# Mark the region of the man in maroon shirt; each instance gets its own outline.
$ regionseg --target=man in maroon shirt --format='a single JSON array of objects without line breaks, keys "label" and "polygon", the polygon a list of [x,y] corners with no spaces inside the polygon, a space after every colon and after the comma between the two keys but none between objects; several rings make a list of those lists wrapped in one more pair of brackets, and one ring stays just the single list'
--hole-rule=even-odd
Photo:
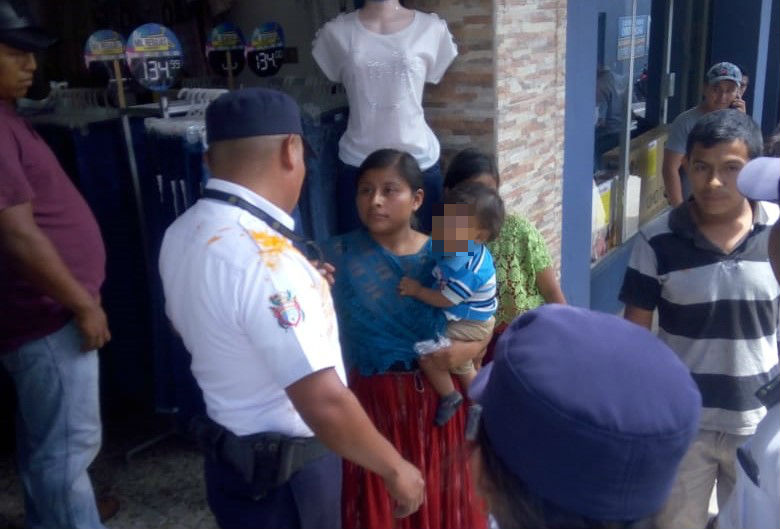
[{"label": "man in maroon shirt", "polygon": [[98,226],[86,203],[62,169],[48,146],[14,110],[15,99],[25,96],[37,65],[33,52],[43,50],[54,41],[33,25],[22,0],[0,0],[0,315],[0,361],[14,380],[18,398],[17,431],[18,465],[24,487],[27,525],[31,527],[102,527],[87,469],[100,448],[101,432],[98,391],[98,351],[110,338],[106,315],[101,307],[99,290],[104,278],[105,252]]}]

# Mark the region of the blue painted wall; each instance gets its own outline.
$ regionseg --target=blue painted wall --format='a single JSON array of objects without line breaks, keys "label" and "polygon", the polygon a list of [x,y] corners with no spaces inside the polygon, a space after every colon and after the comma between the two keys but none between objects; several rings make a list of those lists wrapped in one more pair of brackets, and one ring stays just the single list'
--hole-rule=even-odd
[{"label": "blue painted wall", "polygon": [[[598,29],[598,12],[606,12],[605,41],[605,63],[619,73],[627,72],[627,62],[615,62],[617,37],[618,17],[631,13],[631,0],[593,0],[568,3],[566,74],[565,134],[561,279],[562,287],[569,302],[576,305],[611,311],[616,301],[616,289],[622,279],[627,258],[610,260],[606,265],[599,267],[597,281],[591,284],[590,254],[591,202],[593,167],[594,116]],[[639,0],[637,15],[650,14],[651,0]],[[651,33],[658,24],[664,24],[662,19],[651,22]],[[594,286],[600,291],[592,294]]]},{"label": "blue painted wall", "polygon": [[597,12],[591,2],[577,1],[568,3],[567,26],[565,124],[562,234],[561,281],[563,290],[570,304],[587,307],[590,303],[590,243],[592,175],[594,135],[594,119],[597,36]]},{"label": "blue painted wall", "polygon": [[590,307],[595,310],[616,314],[622,310],[623,305],[618,299],[619,292],[622,285],[623,278],[631,255],[635,238],[632,238],[601,261],[591,272],[591,288]]},{"label": "blue painted wall", "polygon": [[768,135],[774,130],[780,120],[780,0],[773,0],[771,10],[771,20],[769,28],[769,40],[768,45],[767,68],[765,80],[765,93],[763,105],[763,109],[762,130]]}]

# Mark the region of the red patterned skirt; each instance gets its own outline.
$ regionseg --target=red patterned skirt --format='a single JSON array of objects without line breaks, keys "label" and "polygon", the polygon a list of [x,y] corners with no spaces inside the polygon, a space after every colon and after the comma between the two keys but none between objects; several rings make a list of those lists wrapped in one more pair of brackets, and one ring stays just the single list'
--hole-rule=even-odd
[{"label": "red patterned skirt", "polygon": [[426,500],[417,512],[403,519],[393,519],[391,500],[380,477],[349,462],[344,462],[342,505],[343,529],[486,529],[487,516],[484,504],[474,493],[468,465],[468,453],[464,436],[467,405],[463,404],[456,415],[442,427],[435,426],[433,422],[438,401],[438,396],[422,373],[390,373],[365,377],[354,371],[350,377],[350,387],[379,431],[395,446],[402,456],[420,468],[426,482]]}]

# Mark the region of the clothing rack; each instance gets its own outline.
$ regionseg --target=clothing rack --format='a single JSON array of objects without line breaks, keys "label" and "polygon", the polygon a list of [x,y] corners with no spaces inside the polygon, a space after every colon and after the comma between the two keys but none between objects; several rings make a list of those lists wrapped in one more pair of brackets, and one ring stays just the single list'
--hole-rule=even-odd
[{"label": "clothing rack", "polygon": [[264,82],[264,86],[285,92],[298,102],[304,115],[316,121],[320,120],[319,116],[334,109],[347,107],[347,100],[343,85],[335,84],[329,80],[321,73],[316,74],[304,77],[292,76],[277,76],[269,78]]},{"label": "clothing rack", "polygon": [[[184,115],[165,118],[150,117],[144,119],[147,168],[141,180],[145,219],[149,228],[148,251],[150,268],[157,270],[156,261],[165,231],[174,220],[198,200],[209,174],[202,161],[203,153],[206,149],[205,110],[210,102],[226,92],[225,89],[186,88],[179,90],[177,98],[187,110]],[[155,273],[149,279],[152,345],[154,369],[155,408],[158,413],[167,414],[175,419],[169,429],[138,445],[126,453],[127,460],[173,435],[178,431],[185,431],[192,416],[204,413],[203,397],[190,371],[189,356],[180,339],[173,331],[165,314],[163,290],[159,275]]]},{"label": "clothing rack", "polygon": [[[102,288],[102,302],[111,326],[112,338],[101,354],[101,375],[106,393],[121,399],[109,399],[115,402],[142,402],[150,393],[143,387],[150,381],[149,369],[139,351],[148,351],[150,337],[148,319],[148,282],[143,255],[143,245],[135,206],[131,172],[118,110],[111,107],[108,91],[99,89],[68,88],[66,83],[54,83],[49,97],[42,101],[22,100],[20,112],[27,115],[36,132],[45,140],[85,200],[98,223],[106,250],[106,278]],[[138,142],[142,140],[141,122],[136,120],[134,132]]]},{"label": "clothing rack", "polygon": [[92,123],[119,118],[119,110],[111,106],[109,91],[105,89],[87,88],[68,88],[66,82],[60,83],[51,83],[51,92],[45,100],[38,102],[21,102],[20,111],[24,114],[35,113],[27,117],[34,124],[48,124],[80,129],[86,135],[86,127]]},{"label": "clothing rack", "polygon": [[204,149],[206,148],[205,121],[205,111],[209,103],[228,91],[224,89],[183,88],[178,91],[178,99],[186,102],[187,111],[184,116],[168,118],[159,118],[153,117],[145,119],[144,124],[147,132],[153,132],[159,135],[184,137],[189,143],[201,143]]},{"label": "clothing rack", "polygon": [[[154,262],[149,264],[156,270],[156,261],[165,231],[174,220],[198,200],[209,174],[202,161],[203,153],[206,148],[205,111],[209,103],[227,91],[222,89],[182,88],[177,95],[178,99],[186,101],[188,110],[184,116],[165,118],[146,118],[143,125],[146,131],[148,170],[142,179],[142,191],[146,217],[149,227],[149,255]],[[156,369],[155,382],[155,405],[158,412],[187,414],[186,407],[199,408],[203,404],[191,401],[202,399],[194,386],[189,369],[189,358],[178,337],[172,333],[164,313],[164,299],[159,278],[156,273],[151,281],[153,320],[153,349]],[[181,393],[183,387],[186,394]]]}]

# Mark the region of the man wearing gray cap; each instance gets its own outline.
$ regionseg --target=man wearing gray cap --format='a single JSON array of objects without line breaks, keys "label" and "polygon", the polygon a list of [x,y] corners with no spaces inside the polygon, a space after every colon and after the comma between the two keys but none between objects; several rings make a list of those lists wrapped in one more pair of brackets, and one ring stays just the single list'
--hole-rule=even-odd
[{"label": "man wearing gray cap", "polygon": [[742,79],[742,73],[736,65],[728,62],[721,62],[713,65],[708,71],[705,77],[704,95],[700,104],[678,115],[669,128],[669,135],[665,146],[663,165],[662,169],[666,196],[670,206],[675,207],[688,197],[690,193],[687,177],[684,173],[683,162],[686,151],[686,144],[688,135],[698,120],[704,115],[713,111],[732,107],[745,113],[745,104],[741,96],[740,86]]},{"label": "man wearing gray cap", "polygon": [[341,456],[379,474],[396,504],[395,516],[403,517],[417,510],[424,497],[424,483],[420,471],[404,459],[375,428],[346,384],[336,319],[328,282],[291,243],[300,241],[290,214],[298,200],[305,173],[301,120],[297,103],[281,92],[257,88],[241,90],[222,95],[205,112],[209,148],[205,158],[213,175],[200,200],[169,227],[163,241],[159,262],[166,301],[166,312],[192,357],[191,369],[204,395],[208,417],[194,422],[195,433],[205,450],[205,478],[209,504],[221,528],[341,528]]},{"label": "man wearing gray cap", "polygon": [[13,378],[18,399],[17,428],[18,467],[24,489],[27,526],[53,528],[103,528],[87,471],[101,445],[97,352],[110,338],[106,315],[101,307],[99,290],[104,278],[105,250],[95,218],[47,145],[15,111],[14,102],[25,95],[31,84],[36,66],[35,52],[44,50],[55,41],[34,25],[23,1],[0,0],[0,315],[0,361]]}]

